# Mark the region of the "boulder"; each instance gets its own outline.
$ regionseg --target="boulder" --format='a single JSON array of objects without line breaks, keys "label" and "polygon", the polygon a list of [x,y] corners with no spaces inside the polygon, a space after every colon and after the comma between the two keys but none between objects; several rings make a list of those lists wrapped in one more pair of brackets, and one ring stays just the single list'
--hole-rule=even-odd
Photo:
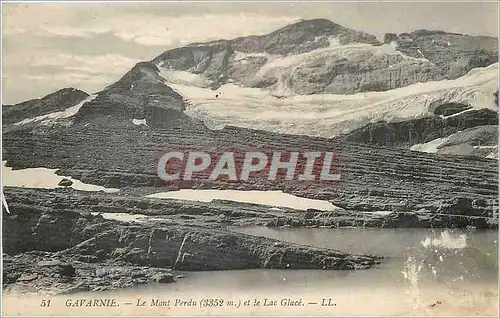
[{"label": "boulder", "polygon": [[70,180],[66,178],[64,178],[57,184],[60,186],[68,187],[72,186],[73,182]]},{"label": "boulder", "polygon": [[175,282],[175,278],[173,274],[169,273],[156,273],[152,278],[155,282],[162,283],[171,283]]},{"label": "boulder", "polygon": [[76,275],[76,271],[75,269],[71,264],[63,262],[59,260],[44,260],[38,262],[38,266],[43,268],[47,268],[54,273],[57,274],[68,277],[72,277]]}]

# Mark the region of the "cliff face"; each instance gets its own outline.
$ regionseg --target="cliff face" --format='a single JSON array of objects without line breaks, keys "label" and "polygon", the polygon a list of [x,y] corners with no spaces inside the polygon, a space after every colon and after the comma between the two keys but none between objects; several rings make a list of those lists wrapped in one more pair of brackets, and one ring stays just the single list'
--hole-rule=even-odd
[{"label": "cliff face", "polygon": [[[189,223],[182,224],[183,215],[174,213],[166,218],[156,218],[141,224],[107,219],[89,213],[100,206],[105,210],[114,208],[109,203],[128,198],[117,196],[102,197],[75,192],[11,188],[6,190],[11,209],[11,214],[4,213],[2,218],[3,226],[4,266],[3,271],[4,289],[29,286],[37,292],[53,294],[62,294],[85,291],[95,291],[128,287],[145,283],[171,283],[176,281],[172,271],[249,269],[254,268],[347,270],[369,268],[379,263],[380,257],[368,255],[354,255],[331,249],[321,249],[238,233],[217,226],[205,224],[193,215]],[[155,208],[155,204],[146,199],[137,197],[139,207]],[[159,214],[165,211],[156,210]]]},{"label": "cliff face", "polygon": [[438,138],[446,137],[468,128],[480,127],[493,124],[495,128],[498,123],[498,115],[495,111],[488,109],[471,110],[446,116],[437,115],[444,109],[440,107],[436,109],[436,115],[416,119],[393,123],[389,123],[384,121],[367,125],[362,128],[353,131],[341,138],[345,140],[387,146],[404,147],[408,148],[413,145],[420,143],[425,143]]}]

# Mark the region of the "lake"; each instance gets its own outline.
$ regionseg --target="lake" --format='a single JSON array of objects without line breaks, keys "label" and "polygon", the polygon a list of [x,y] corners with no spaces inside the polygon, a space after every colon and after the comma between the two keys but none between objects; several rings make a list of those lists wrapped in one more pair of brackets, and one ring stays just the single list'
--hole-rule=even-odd
[{"label": "lake", "polygon": [[[122,302],[130,301],[133,305],[119,307],[122,313],[133,315],[245,315],[496,315],[498,310],[498,232],[493,230],[407,229],[316,228],[280,229],[253,227],[233,229],[239,232],[276,238],[297,243],[358,253],[367,253],[387,256],[380,265],[368,270],[348,271],[318,270],[250,270],[203,272],[185,272],[186,276],[173,284],[144,285],[122,290],[71,295],[72,298],[93,297],[116,297]],[[199,307],[203,298],[225,299],[224,305],[219,307]],[[136,307],[137,298],[147,302],[147,308]],[[92,314],[105,313],[98,308],[93,308]],[[170,306],[150,306],[162,302],[166,305],[170,299]],[[255,300],[260,301],[260,305],[254,306]]]}]

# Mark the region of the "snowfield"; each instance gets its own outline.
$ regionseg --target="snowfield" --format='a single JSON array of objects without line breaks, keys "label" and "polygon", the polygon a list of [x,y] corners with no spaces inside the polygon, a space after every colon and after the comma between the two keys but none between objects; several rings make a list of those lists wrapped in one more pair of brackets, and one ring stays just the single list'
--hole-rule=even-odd
[{"label": "snowfield", "polygon": [[[390,122],[396,122],[425,116],[432,113],[436,107],[442,104],[453,102],[469,104],[474,108],[495,108],[493,101],[493,94],[498,84],[498,62],[487,67],[474,69],[459,79],[419,83],[383,92],[371,92],[342,95],[327,94],[299,95],[282,98],[273,97],[267,90],[241,87],[231,83],[224,85],[215,91],[206,87],[206,83],[201,75],[162,69],[160,75],[165,78],[165,84],[170,86],[189,101],[190,105],[185,112],[190,116],[202,119],[211,129],[220,129],[226,125],[230,125],[282,133],[329,137],[352,131],[369,123],[384,120]],[[262,69],[266,72],[289,67],[297,56],[291,56],[269,61]],[[378,49],[383,50],[393,49],[388,45]]]},{"label": "snowfield", "polygon": [[302,210],[313,209],[324,211],[330,211],[340,209],[328,201],[303,198],[299,197],[279,191],[249,191],[227,190],[200,190],[182,189],[178,191],[163,192],[147,195],[150,198],[171,199],[195,201],[206,202],[210,202],[214,200],[224,200],[265,205],[276,207],[285,207]]},{"label": "snowfield", "polygon": [[438,138],[433,140],[426,143],[418,144],[413,145],[410,149],[412,151],[417,151],[429,153],[437,153],[439,149],[439,145],[440,146],[445,143],[448,139],[449,138]]}]

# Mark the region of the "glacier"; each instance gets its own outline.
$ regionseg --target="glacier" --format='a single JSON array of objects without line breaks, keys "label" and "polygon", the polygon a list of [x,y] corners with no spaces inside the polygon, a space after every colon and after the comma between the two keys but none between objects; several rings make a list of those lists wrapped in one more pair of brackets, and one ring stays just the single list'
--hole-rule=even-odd
[{"label": "glacier", "polygon": [[[378,121],[397,122],[424,117],[432,114],[437,106],[451,102],[468,104],[475,109],[485,108],[496,109],[493,99],[493,93],[498,87],[498,63],[485,67],[473,69],[468,74],[456,79],[418,83],[395,89],[378,92],[367,92],[344,95],[332,94],[297,95],[285,97],[276,97],[269,90],[239,86],[234,83],[228,83],[220,87],[215,91],[205,86],[203,76],[183,71],[160,69],[160,75],[165,79],[165,83],[185,98],[189,105],[185,111],[187,115],[200,119],[211,129],[219,129],[229,125],[280,133],[297,134],[331,138]],[[283,57],[277,62],[270,61],[271,65],[263,68],[267,72],[276,67],[280,69],[291,64],[283,63],[283,59],[296,60],[297,56]]]}]

